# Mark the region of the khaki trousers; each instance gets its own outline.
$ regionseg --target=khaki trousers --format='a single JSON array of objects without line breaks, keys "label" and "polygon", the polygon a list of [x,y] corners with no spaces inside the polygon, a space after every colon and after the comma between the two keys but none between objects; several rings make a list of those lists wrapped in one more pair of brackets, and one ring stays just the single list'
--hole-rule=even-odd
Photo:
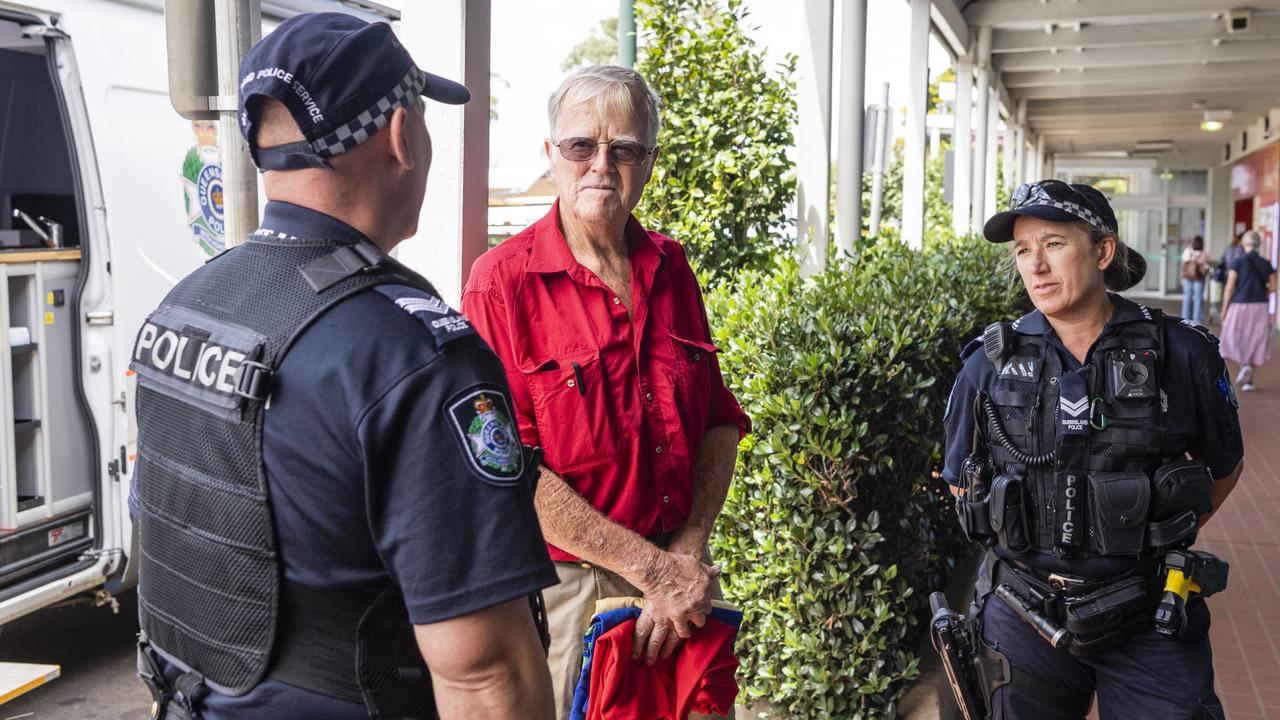
[{"label": "khaki trousers", "polygon": [[[560,584],[543,590],[551,639],[548,660],[559,720],[567,720],[571,711],[574,693],[582,669],[583,638],[587,625],[594,614],[596,601],[603,598],[616,597],[641,597],[642,592],[618,575],[607,570],[585,563],[555,562]],[[723,599],[718,580],[712,590],[714,599]],[[690,719],[719,717],[695,713],[690,715]],[[732,720],[733,712],[727,717]]]}]

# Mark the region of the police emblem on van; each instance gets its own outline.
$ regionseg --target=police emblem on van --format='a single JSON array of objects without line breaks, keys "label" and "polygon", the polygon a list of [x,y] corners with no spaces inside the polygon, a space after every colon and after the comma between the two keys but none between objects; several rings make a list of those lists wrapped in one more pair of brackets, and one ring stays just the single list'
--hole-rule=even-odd
[{"label": "police emblem on van", "polygon": [[469,388],[449,402],[447,409],[449,417],[469,463],[482,479],[498,485],[513,485],[523,474],[523,458],[522,447],[505,392],[495,387]]}]

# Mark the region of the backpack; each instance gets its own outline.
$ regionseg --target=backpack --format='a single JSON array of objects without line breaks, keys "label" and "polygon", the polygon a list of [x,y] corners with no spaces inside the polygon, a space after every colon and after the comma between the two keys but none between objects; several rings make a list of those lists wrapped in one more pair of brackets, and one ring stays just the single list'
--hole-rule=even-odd
[{"label": "backpack", "polygon": [[1182,279],[1187,280],[1198,281],[1203,280],[1205,276],[1205,272],[1197,261],[1193,260],[1188,260],[1183,262],[1182,267]]}]

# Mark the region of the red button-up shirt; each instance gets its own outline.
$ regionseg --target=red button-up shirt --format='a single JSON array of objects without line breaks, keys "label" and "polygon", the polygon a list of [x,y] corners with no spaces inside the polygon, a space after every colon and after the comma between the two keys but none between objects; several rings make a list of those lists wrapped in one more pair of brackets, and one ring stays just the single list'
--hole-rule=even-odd
[{"label": "red button-up shirt", "polygon": [[[545,465],[563,477],[591,505],[625,527],[647,536],[678,529],[689,518],[698,448],[709,427],[729,423],[748,433],[751,423],[722,379],[699,288],[680,244],[630,219],[625,230],[630,249],[632,313],[594,273],[576,261],[558,225],[558,203],[545,217],[476,260],[462,297],[462,310],[503,361],[523,442],[543,447]],[[575,560],[572,555],[549,544],[554,560]]]}]

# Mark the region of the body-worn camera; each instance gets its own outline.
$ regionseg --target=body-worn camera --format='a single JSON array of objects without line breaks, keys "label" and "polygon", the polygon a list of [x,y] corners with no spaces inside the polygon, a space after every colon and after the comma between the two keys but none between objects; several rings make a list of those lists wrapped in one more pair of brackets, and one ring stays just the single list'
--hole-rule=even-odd
[{"label": "body-worn camera", "polygon": [[1109,388],[1114,399],[1118,400],[1127,400],[1150,399],[1157,396],[1156,353],[1151,350],[1134,351],[1126,350],[1118,350],[1107,353],[1106,366]]}]

